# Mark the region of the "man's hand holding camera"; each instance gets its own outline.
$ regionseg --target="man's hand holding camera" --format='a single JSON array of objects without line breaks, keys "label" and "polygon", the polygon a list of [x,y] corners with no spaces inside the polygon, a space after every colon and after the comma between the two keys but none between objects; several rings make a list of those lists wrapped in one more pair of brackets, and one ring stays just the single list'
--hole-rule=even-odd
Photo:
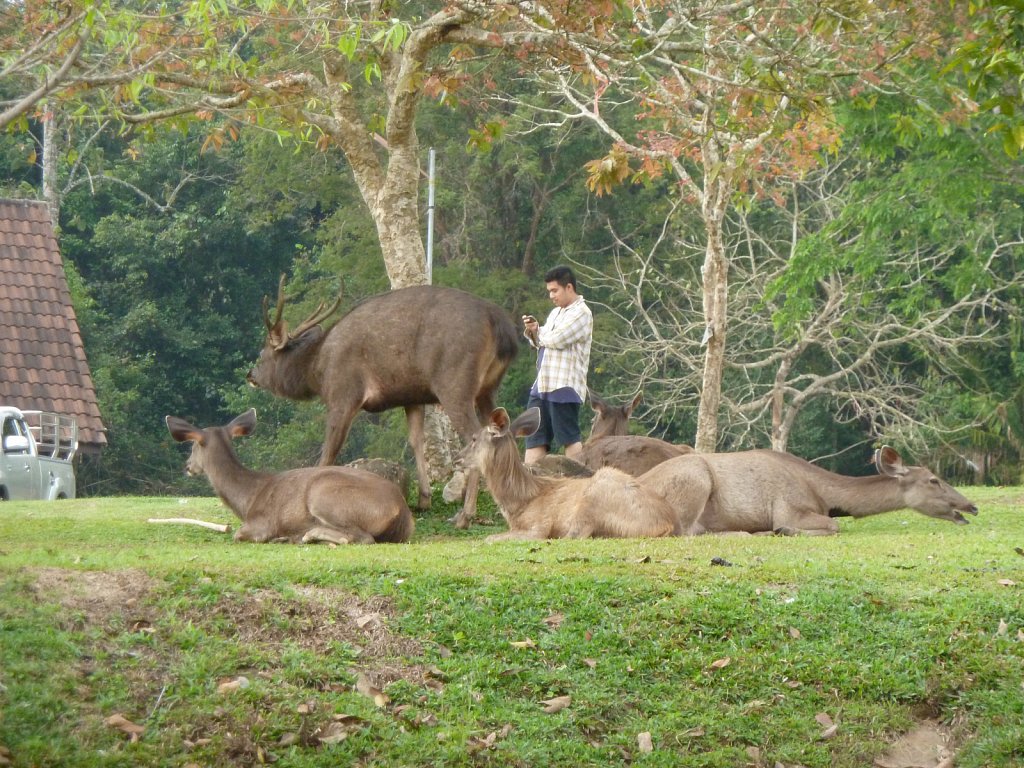
[{"label": "man's hand holding camera", "polygon": [[524,326],[525,335],[536,345],[538,341],[539,324],[536,318],[531,315],[523,315],[522,319]]}]

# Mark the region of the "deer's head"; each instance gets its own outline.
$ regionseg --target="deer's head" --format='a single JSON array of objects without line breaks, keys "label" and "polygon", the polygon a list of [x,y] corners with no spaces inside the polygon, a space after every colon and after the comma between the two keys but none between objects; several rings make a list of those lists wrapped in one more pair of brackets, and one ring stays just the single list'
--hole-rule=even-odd
[{"label": "deer's head", "polygon": [[595,416],[592,423],[590,440],[611,436],[629,435],[628,422],[633,411],[642,400],[642,392],[638,392],[628,405],[616,406],[607,403],[592,390],[588,390],[589,397]]},{"label": "deer's head", "polygon": [[880,474],[895,478],[899,483],[907,506],[927,516],[950,521],[962,525],[969,523],[962,513],[978,515],[977,507],[950,485],[938,477],[927,468],[919,466],[906,466],[898,453],[887,445],[875,451],[875,465]]},{"label": "deer's head", "polygon": [[283,316],[285,301],[285,276],[281,275],[274,318],[269,314],[269,296],[264,296],[262,304],[262,316],[268,334],[258,361],[245,377],[250,385],[289,397],[307,397],[310,393],[302,393],[300,384],[305,378],[304,364],[305,352],[317,346],[326,334],[319,324],[336,311],[341,302],[341,295],[331,306],[322,301],[313,313],[293,330],[289,330]]},{"label": "deer's head", "polygon": [[463,454],[466,463],[479,469],[485,476],[496,468],[501,471],[500,467],[507,463],[520,461],[517,439],[531,434],[539,428],[541,421],[539,408],[533,407],[528,409],[513,421],[504,408],[500,407],[493,410],[487,423],[477,433],[467,446]]},{"label": "deer's head", "polygon": [[216,427],[199,428],[178,417],[168,415],[164,418],[170,434],[177,442],[192,442],[192,450],[185,466],[186,475],[193,476],[208,474],[226,458],[234,455],[230,443],[232,438],[249,434],[254,430],[256,423],[256,409],[250,409],[224,426]]}]

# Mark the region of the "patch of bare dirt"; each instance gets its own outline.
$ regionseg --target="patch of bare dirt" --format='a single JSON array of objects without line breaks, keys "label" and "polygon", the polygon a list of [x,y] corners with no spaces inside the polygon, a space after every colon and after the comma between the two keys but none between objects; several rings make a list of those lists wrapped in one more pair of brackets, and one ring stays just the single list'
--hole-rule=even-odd
[{"label": "patch of bare dirt", "polygon": [[954,757],[954,742],[952,730],[938,721],[929,719],[922,722],[894,742],[888,752],[874,761],[875,768],[952,768]]},{"label": "patch of bare dirt", "polygon": [[[359,660],[354,666],[367,673],[377,687],[401,679],[421,685],[430,683],[430,675],[419,666],[405,661],[423,656],[423,647],[415,640],[392,632],[389,625],[396,618],[393,603],[385,597],[362,598],[339,589],[304,586],[297,587],[298,600],[267,589],[241,593],[225,593],[215,604],[191,606],[179,617],[210,633],[228,635],[250,645],[269,646],[291,644],[324,656],[340,644],[352,647]],[[140,570],[108,572],[44,568],[32,570],[36,580],[31,588],[40,600],[60,604],[71,623],[109,630],[114,619],[122,620],[130,631],[143,630],[159,634],[159,620],[148,605],[150,596],[163,585]],[[159,653],[159,642],[152,651]]]},{"label": "patch of bare dirt", "polygon": [[376,685],[383,686],[400,678],[422,686],[430,676],[418,665],[410,665],[405,660],[423,656],[423,646],[416,640],[394,633],[389,626],[395,617],[393,602],[377,595],[366,599],[337,589],[301,586],[295,589],[301,599],[290,599],[273,590],[259,590],[242,594],[224,594],[216,605],[192,609],[181,617],[210,632],[224,632],[248,644],[267,646],[291,644],[320,655],[329,654],[339,643],[354,648],[359,658],[354,667],[366,670]]},{"label": "patch of bare dirt", "polygon": [[107,624],[113,616],[131,614],[160,583],[139,570],[131,570],[110,572],[100,571],[84,571],[53,568],[33,569],[35,580],[32,590],[40,600],[58,603],[70,618],[76,621],[81,615],[87,625],[101,626]]}]

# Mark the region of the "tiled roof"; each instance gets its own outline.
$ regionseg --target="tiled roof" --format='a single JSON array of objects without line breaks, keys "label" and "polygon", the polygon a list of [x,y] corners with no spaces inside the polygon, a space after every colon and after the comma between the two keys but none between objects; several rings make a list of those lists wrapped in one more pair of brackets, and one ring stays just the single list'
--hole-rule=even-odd
[{"label": "tiled roof", "polygon": [[75,416],[78,422],[80,450],[97,452],[107,441],[88,364],[47,206],[42,201],[0,199],[0,403],[26,410],[45,410]]}]

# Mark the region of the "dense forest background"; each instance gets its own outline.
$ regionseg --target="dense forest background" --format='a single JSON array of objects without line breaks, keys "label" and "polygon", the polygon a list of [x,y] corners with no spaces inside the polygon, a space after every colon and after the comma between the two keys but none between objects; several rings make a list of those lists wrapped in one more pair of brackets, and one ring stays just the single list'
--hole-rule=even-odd
[{"label": "dense forest background", "polygon": [[[864,474],[872,448],[886,442],[955,481],[1021,483],[1024,400],[1019,272],[1024,266],[1024,181],[1019,160],[1006,151],[994,117],[930,122],[920,116],[948,109],[941,79],[964,77],[921,62],[914,88],[848,96],[833,104],[835,138],[811,153],[815,162],[770,189],[740,185],[721,228],[731,270],[730,322],[716,444],[720,450],[776,446],[848,474]],[[322,406],[279,399],[246,386],[245,375],[264,342],[261,298],[275,294],[279,275],[288,275],[288,317],[304,317],[321,301],[343,294],[343,308],[390,287],[377,230],[343,153],[309,142],[282,140],[282,131],[243,126],[224,139],[226,119],[139,126],[77,116],[53,106],[45,114],[59,191],[59,239],[110,443],[100,460],[81,466],[80,492],[89,495],[209,492],[205,481],[182,478],[183,449],[168,436],[163,419],[169,413],[202,425],[223,423],[253,405],[261,420],[254,436],[237,445],[244,461],[269,470],[315,463],[324,431]],[[516,66],[491,66],[486,71],[504,95],[481,138],[481,101],[471,98],[423,99],[416,115],[419,166],[425,173],[429,150],[437,151],[432,280],[491,299],[514,316],[548,312],[542,272],[557,263],[572,263],[597,320],[589,385],[605,399],[622,403],[643,390],[633,430],[693,444],[701,382],[701,349],[707,340],[699,287],[708,235],[672,175],[636,175],[609,189],[595,184],[588,165],[615,144],[591,121],[552,123],[542,130],[526,96],[535,90]],[[0,196],[41,197],[43,188],[44,112],[38,110],[0,138]],[[377,455],[409,461],[403,414],[360,415],[338,461]],[[534,357],[525,345],[501,388],[499,402],[514,413],[522,408],[533,376]],[[419,189],[420,237],[427,238],[427,185]],[[626,127],[636,118],[627,104],[607,118]]]}]

